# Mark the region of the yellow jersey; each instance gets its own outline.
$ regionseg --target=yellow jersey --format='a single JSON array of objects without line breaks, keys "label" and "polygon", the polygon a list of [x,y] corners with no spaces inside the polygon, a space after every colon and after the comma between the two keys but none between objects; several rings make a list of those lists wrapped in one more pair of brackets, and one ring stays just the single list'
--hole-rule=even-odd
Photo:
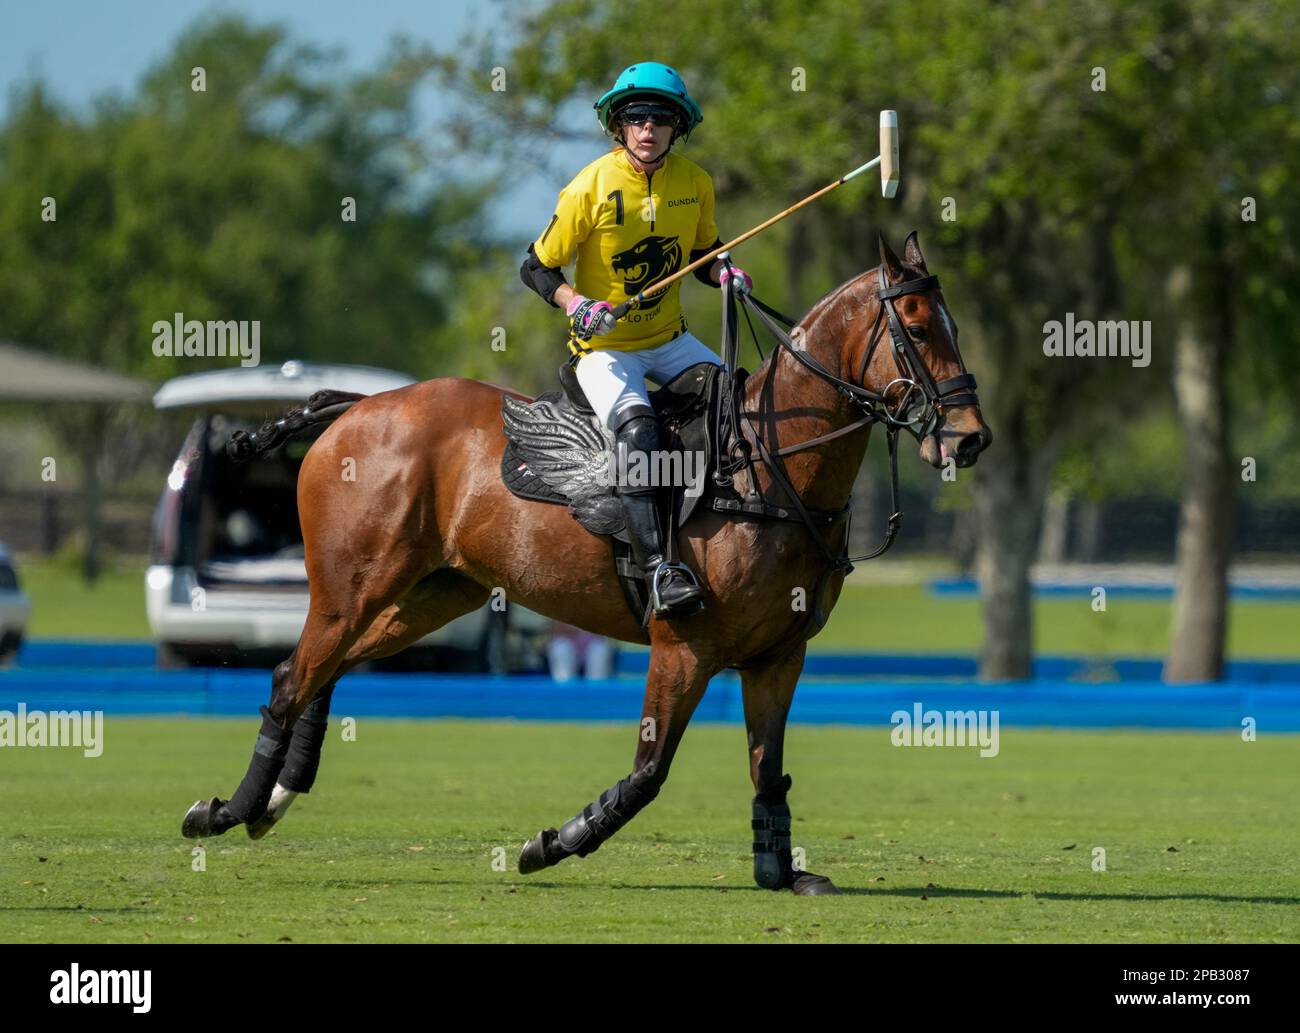
[{"label": "yellow jersey", "polygon": [[[697,163],[670,151],[660,168],[649,174],[635,170],[622,146],[589,163],[560,193],[555,212],[532,248],[543,265],[563,269],[578,255],[573,287],[583,296],[617,305],[688,263],[690,251],[711,247],[718,241],[712,179]],[[681,279],[648,297],[610,332],[583,342],[570,335],[569,348],[575,355],[596,349],[639,350],[663,344],[688,330],[679,299]]]}]

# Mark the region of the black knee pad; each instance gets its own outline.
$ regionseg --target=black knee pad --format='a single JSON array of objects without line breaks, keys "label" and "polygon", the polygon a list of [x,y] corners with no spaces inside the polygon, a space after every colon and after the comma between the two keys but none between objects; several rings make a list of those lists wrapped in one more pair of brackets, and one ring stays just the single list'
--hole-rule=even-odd
[{"label": "black knee pad", "polygon": [[226,806],[230,813],[242,822],[252,821],[264,814],[280,772],[284,765],[292,736],[290,731],[282,728],[272,719],[266,707],[262,707],[263,723],[248,770],[235,793]]},{"label": "black knee pad", "polygon": [[616,439],[619,445],[628,451],[650,452],[660,450],[662,446],[662,437],[660,425],[656,417],[642,414],[633,416],[616,429]]},{"label": "black knee pad", "polygon": [[289,791],[309,793],[316,778],[320,762],[322,748],[328,725],[329,696],[318,696],[306,709],[295,724],[285,763],[278,779],[278,784]]}]

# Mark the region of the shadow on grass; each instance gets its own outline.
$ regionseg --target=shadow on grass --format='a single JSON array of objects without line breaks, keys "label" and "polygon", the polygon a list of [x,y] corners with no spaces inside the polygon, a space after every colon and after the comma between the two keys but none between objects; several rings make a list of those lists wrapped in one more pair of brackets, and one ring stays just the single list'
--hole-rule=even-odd
[{"label": "shadow on grass", "polygon": [[[1089,902],[1121,901],[1131,903],[1181,901],[1204,901],[1233,904],[1271,904],[1300,907],[1300,896],[1248,896],[1206,893],[1075,893],[930,887],[926,888],[871,889],[838,885],[843,896],[909,897],[913,898],[1024,899]],[[752,886],[639,884],[611,884],[609,889],[624,891],[702,891],[772,893],[782,895],[788,891],[771,891]],[[542,888],[584,888],[571,883],[530,882],[520,884]]]},{"label": "shadow on grass", "polygon": [[72,906],[8,906],[0,907],[0,913],[9,912],[61,912],[82,913],[90,915],[117,913],[134,913],[147,914],[156,913],[155,909],[136,907],[109,907],[103,908],[81,905]]},{"label": "shadow on grass", "polygon": [[[858,896],[965,899],[1030,899],[1052,901],[1154,903],[1174,901],[1203,901],[1232,904],[1270,904],[1300,907],[1300,896],[1250,896],[1207,893],[1077,893],[932,887],[884,888],[847,887],[837,884],[843,896]],[[521,876],[507,876],[503,881],[509,887],[524,889],[630,891],[744,893],[785,895],[788,891],[769,891],[754,885],[696,884],[608,883],[540,881]],[[450,886],[471,887],[475,883],[461,879],[374,879],[331,880],[320,884],[320,889],[350,889]],[[0,912],[7,910],[56,910],[37,908],[0,908]],[[62,908],[58,910],[87,910],[83,908]],[[117,910],[129,911],[138,909],[124,908]]]}]

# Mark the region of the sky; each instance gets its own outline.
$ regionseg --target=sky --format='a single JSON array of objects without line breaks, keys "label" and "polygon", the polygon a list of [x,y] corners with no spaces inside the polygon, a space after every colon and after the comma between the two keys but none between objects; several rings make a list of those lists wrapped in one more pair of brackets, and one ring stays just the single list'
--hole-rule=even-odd
[{"label": "sky", "polygon": [[[0,0],[0,97],[7,97],[13,87],[35,76],[42,78],[61,102],[80,109],[104,91],[130,92],[147,69],[165,57],[180,32],[201,14],[237,13],[258,21],[286,23],[296,40],[343,48],[347,65],[359,69],[374,66],[385,52],[390,38],[398,32],[447,50],[469,29],[482,26],[485,13],[496,14],[497,8],[486,9],[482,0],[266,0]],[[546,223],[563,182],[535,175],[518,180],[518,185],[491,205],[491,226],[501,235],[530,241]],[[570,154],[555,156],[555,165],[575,172],[602,151],[602,139],[592,115],[590,145],[569,146]],[[436,114],[437,99],[430,99],[430,114]],[[566,110],[565,117],[578,117],[578,110]]]}]

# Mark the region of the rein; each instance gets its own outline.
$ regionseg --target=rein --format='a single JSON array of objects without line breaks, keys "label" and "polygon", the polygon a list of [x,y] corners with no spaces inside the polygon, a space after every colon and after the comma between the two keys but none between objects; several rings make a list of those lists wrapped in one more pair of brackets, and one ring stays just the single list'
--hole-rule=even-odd
[{"label": "rein", "polygon": [[[882,266],[878,269],[879,307],[858,373],[862,381],[881,336],[881,315],[886,316],[895,362],[902,376],[890,383],[882,394],[843,379],[801,349],[777,321],[794,329],[797,322],[749,295],[739,294],[742,304],[754,311],[781,347],[814,375],[832,385],[864,415],[845,426],[791,446],[770,450],[750,418],[745,417],[760,457],[774,481],[790,499],[828,565],[816,583],[812,616],[818,632],[828,616],[821,609],[822,586],[836,572],[852,573],[854,564],[874,559],[892,547],[903,518],[898,502],[897,439],[899,430],[906,430],[919,440],[938,433],[945,407],[977,404],[976,383],[957,353],[961,374],[936,383],[903,328],[893,304],[896,297],[938,289],[938,276],[927,276],[888,287]],[[838,555],[829,548],[778,459],[823,444],[875,423],[885,426],[889,450],[891,503],[885,538],[875,550],[857,557],[848,556],[848,526]],[[718,450],[714,479],[719,485],[729,483],[737,471],[748,466],[756,489],[750,443],[742,432],[737,380],[739,341],[735,293],[728,288],[723,317],[724,367],[723,397],[718,412]],[[905,385],[902,397],[891,407],[887,396],[896,383]],[[851,499],[839,514],[820,514],[823,524],[851,512]],[[756,348],[762,355],[756,332],[746,313]],[[733,440],[729,456],[720,443]],[[773,351],[772,376],[776,368]]]}]

